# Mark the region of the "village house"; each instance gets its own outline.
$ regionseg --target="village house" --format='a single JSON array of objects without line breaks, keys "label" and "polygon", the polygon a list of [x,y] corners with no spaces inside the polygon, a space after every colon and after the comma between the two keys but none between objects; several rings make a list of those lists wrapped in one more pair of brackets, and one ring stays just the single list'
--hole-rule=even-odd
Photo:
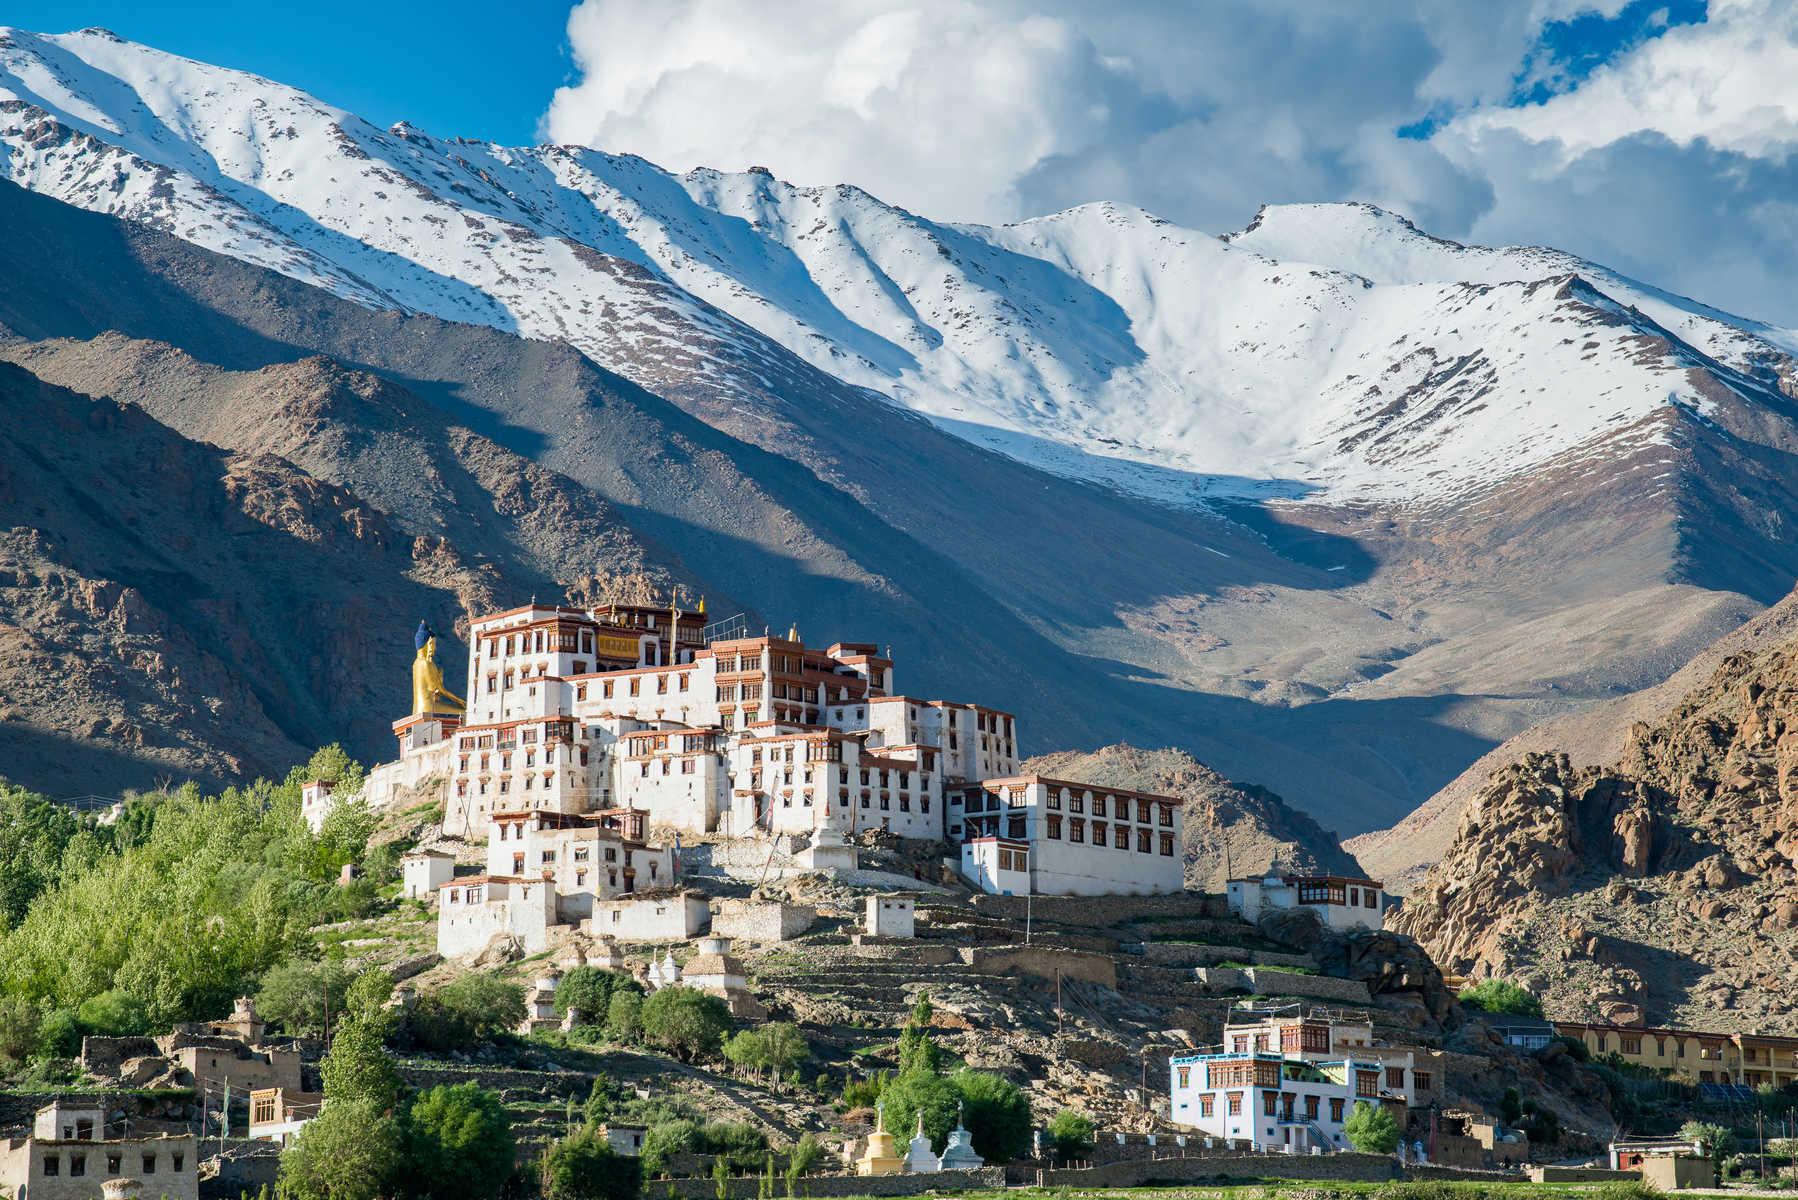
[{"label": "village house", "polygon": [[960,845],[961,875],[988,892],[1003,894],[1103,895],[1175,893],[1184,888],[1184,861],[1178,798],[1028,775],[994,779],[953,788],[948,798],[949,838]]},{"label": "village house", "polygon": [[401,859],[402,895],[409,899],[425,899],[433,897],[437,889],[452,878],[454,873],[454,856],[449,851],[433,848],[409,850]]},{"label": "village house", "polygon": [[1355,1056],[1311,1061],[1253,1051],[1175,1056],[1170,1059],[1170,1117],[1176,1123],[1262,1151],[1302,1154],[1349,1149],[1342,1128],[1357,1101],[1380,1104],[1381,1064]]},{"label": "village house", "polygon": [[597,902],[592,917],[581,924],[582,932],[595,939],[609,938],[621,942],[681,942],[689,940],[707,929],[711,919],[709,898],[701,894],[670,889],[659,892]]},{"label": "village house", "polygon": [[318,1113],[323,1101],[323,1093],[303,1092],[297,1088],[274,1087],[253,1089],[250,1094],[248,1138],[271,1142],[284,1146],[291,1144],[300,1129]]},{"label": "village house", "polygon": [[1765,1034],[1715,1033],[1654,1027],[1640,1027],[1556,1021],[1553,1026],[1558,1034],[1582,1042],[1594,1057],[1614,1053],[1634,1064],[1668,1072],[1672,1076],[1697,1085],[1782,1088],[1798,1080],[1798,1037]]},{"label": "village house", "polygon": [[1377,1098],[1409,1107],[1423,1107],[1443,1099],[1442,1087],[1446,1077],[1446,1061],[1441,1052],[1422,1047],[1389,1045],[1375,1041],[1372,1024],[1361,1019],[1346,1020],[1322,1013],[1304,1016],[1255,1013],[1239,1023],[1234,1013],[1223,1031],[1223,1049],[1229,1053],[1268,1053],[1291,1059],[1319,1063],[1348,1057],[1375,1064],[1381,1069]]},{"label": "village house", "polygon": [[57,1101],[37,1112],[30,1135],[0,1141],[0,1185],[13,1200],[99,1200],[104,1181],[119,1179],[138,1181],[143,1195],[176,1200],[198,1200],[199,1186],[195,1139],[190,1133],[108,1138],[104,1110]]},{"label": "village house", "polygon": [[550,929],[558,924],[555,886],[551,880],[541,877],[530,879],[487,875],[455,879],[439,889],[437,952],[446,958],[477,954],[484,950],[495,937],[504,934],[516,939],[526,954],[537,953],[549,947]]},{"label": "village house", "polygon": [[1270,869],[1265,875],[1230,879],[1227,885],[1227,901],[1231,912],[1247,921],[1257,921],[1264,912],[1272,910],[1303,908],[1315,913],[1330,929],[1381,928],[1388,899],[1380,882],[1360,878],[1282,875],[1277,869]]}]

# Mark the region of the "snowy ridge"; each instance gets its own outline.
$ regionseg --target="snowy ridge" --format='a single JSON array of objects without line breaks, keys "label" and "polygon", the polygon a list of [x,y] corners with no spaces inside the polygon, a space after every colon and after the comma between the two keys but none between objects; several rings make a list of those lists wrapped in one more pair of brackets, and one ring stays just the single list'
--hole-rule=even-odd
[{"label": "snowy ridge", "polygon": [[608,368],[709,415],[772,412],[796,397],[867,388],[970,439],[1050,468],[1179,504],[1228,495],[1412,504],[1446,500],[1547,464],[1614,453],[1616,436],[1665,437],[1655,413],[1706,408],[1691,371],[1715,363],[1753,390],[1789,372],[1798,336],[1720,313],[1553,250],[1462,248],[1367,205],[1303,205],[1266,209],[1248,229],[1220,240],[1121,205],[1097,204],[1001,228],[935,224],[847,186],[797,189],[761,172],[672,174],[640,159],[563,146],[513,148],[431,137],[404,125],[385,131],[282,84],[158,52],[95,29],[55,37],[0,29],[0,149],[12,181],[82,207],[154,224],[196,244],[278,270],[369,306],[402,308],[569,342]]}]

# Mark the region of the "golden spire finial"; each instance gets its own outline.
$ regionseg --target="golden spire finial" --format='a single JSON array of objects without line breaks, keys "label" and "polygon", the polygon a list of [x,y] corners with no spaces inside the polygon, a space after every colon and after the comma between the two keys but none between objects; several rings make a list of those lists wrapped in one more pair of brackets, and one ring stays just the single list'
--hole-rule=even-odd
[{"label": "golden spire finial", "polygon": [[788,641],[797,642],[799,638],[796,622],[790,626],[789,634],[786,636]]}]

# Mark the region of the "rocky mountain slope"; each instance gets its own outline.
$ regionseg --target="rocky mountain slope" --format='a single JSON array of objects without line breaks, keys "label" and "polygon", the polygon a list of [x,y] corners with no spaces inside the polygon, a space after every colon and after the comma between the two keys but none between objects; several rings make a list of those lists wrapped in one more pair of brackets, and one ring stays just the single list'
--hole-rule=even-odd
[{"label": "rocky mountain slope", "polygon": [[1091,752],[1067,751],[1033,757],[1021,765],[1021,771],[1094,784],[1161,793],[1183,798],[1183,839],[1188,887],[1220,894],[1228,877],[1261,871],[1276,863],[1300,871],[1362,875],[1363,867],[1318,822],[1288,806],[1282,798],[1260,787],[1235,783],[1182,751],[1171,749],[1148,751],[1120,744]]},{"label": "rocky mountain slope", "polygon": [[0,363],[0,568],[0,759],[8,776],[54,785],[56,795],[115,791],[122,782],[193,777],[233,780],[305,760],[307,748],[343,737],[341,713],[403,707],[409,683],[405,652],[394,648],[392,612],[449,612],[490,599],[490,576],[441,539],[408,536],[389,515],[269,454],[237,453],[181,437],[133,406],[48,386],[16,366]]},{"label": "rocky mountain slope", "polygon": [[1515,978],[1546,997],[1552,1015],[1798,1033],[1789,994],[1798,956],[1798,639],[1769,648],[1735,652],[1656,724],[1636,723],[1613,766],[1578,767],[1564,754],[1534,753],[1499,771],[1467,806],[1453,843],[1389,924],[1421,941],[1445,969]]},{"label": "rocky mountain slope", "polygon": [[1343,844],[1393,891],[1406,892],[1440,860],[1454,840],[1466,808],[1497,773],[1532,754],[1562,754],[1576,768],[1614,763],[1624,754],[1635,726],[1641,723],[1658,724],[1713,675],[1724,660],[1741,653],[1770,649],[1798,636],[1798,597],[1795,593],[1711,644],[1667,679],[1654,686],[1553,718],[1512,737],[1480,757],[1450,784],[1392,828],[1357,835]]},{"label": "rocky mountain slope", "polygon": [[[908,655],[907,689],[982,697],[1021,713],[1032,745],[1175,744],[1233,778],[1258,781],[1345,834],[1393,824],[1502,740],[1546,718],[1649,686],[1789,589],[1798,570],[1791,337],[1548,250],[1459,247],[1367,206],[1282,206],[1222,240],[1104,204],[998,229],[937,224],[849,188],[795,189],[761,172],[671,174],[639,159],[568,147],[507,148],[379,128],[276,82],[188,61],[94,31],[58,36],[0,32],[0,157],[21,187],[145,226],[75,217],[6,190],[0,321],[27,338],[159,340],[210,366],[247,374],[321,354],[399,387],[458,427],[587,488],[643,540],[678,554],[697,584],[751,600],[769,622],[888,641]],[[516,527],[471,550],[498,560],[522,535]],[[568,556],[547,547],[527,554],[537,573]]]}]

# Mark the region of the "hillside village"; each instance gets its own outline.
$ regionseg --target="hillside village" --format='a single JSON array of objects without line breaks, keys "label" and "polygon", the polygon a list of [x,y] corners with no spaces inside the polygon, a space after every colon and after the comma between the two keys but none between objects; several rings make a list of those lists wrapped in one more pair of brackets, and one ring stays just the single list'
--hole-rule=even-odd
[{"label": "hillside village", "polygon": [[[328,843],[348,823],[363,831],[334,886],[368,895],[357,916],[313,928],[326,965],[294,968],[320,991],[310,1019],[268,983],[214,1018],[122,1033],[91,1021],[65,1078],[7,1097],[0,1180],[16,1196],[86,1196],[131,1181],[145,1194],[230,1196],[290,1184],[310,1125],[333,1107],[332,1062],[365,1026],[407,1088],[478,1084],[503,1104],[520,1173],[576,1151],[631,1162],[650,1193],[750,1196],[778,1169],[811,1194],[900,1194],[1023,1184],[1108,1186],[1234,1178],[1648,1180],[1669,1188],[1711,1179],[1715,1154],[1677,1131],[1694,1114],[1733,1120],[1798,1082],[1798,1038],[1548,1021],[1441,972],[1418,944],[1383,927],[1400,902],[1376,880],[1244,862],[1217,893],[1186,881],[1213,877],[1217,864],[1188,860],[1180,798],[1033,773],[1016,716],[971,701],[906,696],[893,651],[876,643],[808,644],[670,602],[518,607],[472,619],[458,696],[425,621],[413,637],[410,712],[396,715],[391,762],[291,779],[302,836]],[[701,1033],[653,1032],[650,1011],[686,1013]]]}]

